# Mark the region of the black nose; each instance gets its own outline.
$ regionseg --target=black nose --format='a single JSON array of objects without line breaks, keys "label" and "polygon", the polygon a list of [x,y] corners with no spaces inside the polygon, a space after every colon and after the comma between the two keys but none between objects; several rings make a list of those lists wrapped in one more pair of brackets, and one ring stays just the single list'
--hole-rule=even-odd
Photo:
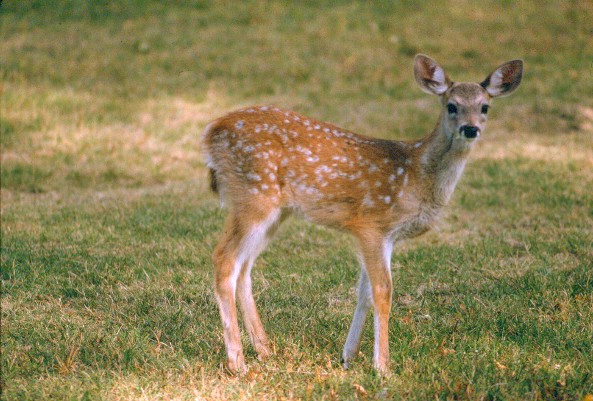
[{"label": "black nose", "polygon": [[471,139],[476,138],[479,134],[479,128],[474,126],[465,125],[460,128],[461,133],[467,138]]}]

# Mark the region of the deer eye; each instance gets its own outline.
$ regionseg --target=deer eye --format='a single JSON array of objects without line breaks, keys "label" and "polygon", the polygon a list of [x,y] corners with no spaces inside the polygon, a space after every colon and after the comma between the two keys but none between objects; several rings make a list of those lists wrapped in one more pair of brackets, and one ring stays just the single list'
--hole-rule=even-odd
[{"label": "deer eye", "polygon": [[483,114],[487,114],[490,107],[489,105],[482,105],[481,112]]},{"label": "deer eye", "polygon": [[449,114],[455,114],[459,111],[458,110],[457,106],[451,103],[450,103],[448,104],[447,105],[447,110]]}]

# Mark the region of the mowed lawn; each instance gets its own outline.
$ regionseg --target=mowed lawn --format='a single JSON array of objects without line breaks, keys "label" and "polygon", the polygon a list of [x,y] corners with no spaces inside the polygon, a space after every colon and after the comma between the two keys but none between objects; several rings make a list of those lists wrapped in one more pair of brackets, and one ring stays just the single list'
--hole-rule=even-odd
[{"label": "mowed lawn", "polygon": [[[33,0],[1,2],[0,9],[1,258],[2,295],[1,336],[2,400],[120,400],[428,400],[592,400],[593,388],[593,4],[589,1],[411,1],[385,2],[345,1],[268,2]],[[393,254],[394,300],[390,327],[391,375],[381,376],[372,371],[372,322],[367,321],[360,356],[346,372],[340,366],[340,356],[355,305],[359,268],[352,240],[344,234],[290,218],[257,262],[253,274],[255,297],[275,353],[267,362],[258,361],[244,334],[248,373],[240,378],[226,373],[222,329],[213,292],[212,251],[222,230],[225,214],[209,187],[198,138],[209,121],[235,108],[255,104],[277,104],[364,134],[391,139],[417,139],[431,131],[439,114],[439,101],[421,92],[413,79],[412,60],[418,51],[436,58],[456,81],[480,81],[499,64],[518,57],[525,61],[523,84],[512,97],[494,100],[488,128],[477,146],[437,231],[397,246]]]}]

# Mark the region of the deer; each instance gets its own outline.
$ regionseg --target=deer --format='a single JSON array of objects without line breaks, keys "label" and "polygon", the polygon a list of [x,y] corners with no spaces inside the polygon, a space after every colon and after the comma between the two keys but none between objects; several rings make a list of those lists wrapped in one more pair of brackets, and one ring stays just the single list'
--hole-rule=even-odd
[{"label": "deer", "polygon": [[414,76],[421,90],[440,97],[440,113],[434,130],[418,141],[395,141],[357,134],[334,125],[274,106],[253,106],[232,112],[211,122],[205,129],[201,144],[210,173],[211,189],[220,195],[221,203],[228,208],[225,228],[212,256],[215,279],[214,291],[221,317],[226,355],[226,367],[231,373],[242,374],[247,371],[238,323],[237,300],[250,341],[261,361],[273,353],[253,298],[251,275],[253,264],[288,215],[297,214],[314,223],[344,231],[352,235],[359,252],[361,269],[357,290],[357,303],[341,357],[342,367],[347,369],[360,350],[362,330],[369,311],[373,308],[374,330],[373,366],[381,375],[389,372],[389,348],[388,327],[392,298],[391,258],[394,244],[420,235],[431,229],[450,198],[463,171],[470,152],[484,131],[492,98],[511,95],[521,83],[523,68],[523,60],[513,60],[499,66],[481,83],[451,81],[443,68],[430,57],[419,53],[414,59]]}]

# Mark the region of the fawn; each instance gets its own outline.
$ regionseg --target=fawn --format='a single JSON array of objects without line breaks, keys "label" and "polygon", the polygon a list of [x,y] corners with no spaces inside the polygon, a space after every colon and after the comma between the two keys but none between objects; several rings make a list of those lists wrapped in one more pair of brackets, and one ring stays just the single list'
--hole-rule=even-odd
[{"label": "fawn", "polygon": [[388,321],[391,307],[392,283],[390,264],[394,242],[417,236],[429,230],[442,208],[448,201],[463,170],[470,150],[485,128],[491,98],[511,94],[521,82],[523,65],[522,60],[514,60],[501,65],[481,83],[453,83],[437,61],[419,53],[414,60],[415,79],[424,92],[440,96],[441,112],[436,126],[428,136],[414,143],[386,140],[360,135],[296,113],[274,107],[252,107],[233,112],[210,123],[205,130],[202,144],[211,176],[211,186],[229,208],[225,231],[213,254],[215,273],[215,292],[223,324],[228,370],[241,373],[246,370],[237,317],[236,296],[239,301],[246,329],[260,359],[272,353],[252,295],[251,270],[255,260],[288,214],[295,212],[316,223],[337,228],[352,234],[358,245],[362,267],[358,287],[358,301],[342,355],[342,364],[346,369],[359,350],[362,330],[369,308],[374,307],[374,368],[381,372],[388,371]]}]

